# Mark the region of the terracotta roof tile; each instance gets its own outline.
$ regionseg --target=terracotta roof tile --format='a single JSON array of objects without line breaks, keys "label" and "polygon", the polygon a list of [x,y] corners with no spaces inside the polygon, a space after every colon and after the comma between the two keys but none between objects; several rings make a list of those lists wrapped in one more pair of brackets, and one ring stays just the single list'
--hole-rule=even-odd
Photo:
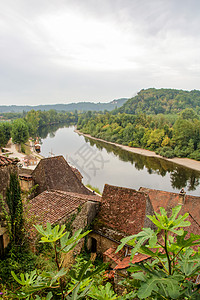
[{"label": "terracotta roof tile", "polygon": [[[179,194],[170,192],[152,189],[145,188],[141,187],[140,190],[148,195],[152,203],[155,212],[160,212],[160,207],[164,207],[170,214],[172,208],[176,206],[180,203],[179,198]],[[188,195],[185,196],[185,201],[180,212],[182,214],[188,212],[197,223],[200,224],[200,197],[199,197]]]},{"label": "terracotta roof tile", "polygon": [[112,247],[110,248],[103,253],[103,257],[104,256],[115,262],[117,264],[119,264],[121,260],[121,256],[119,252],[117,253],[115,253],[116,249],[117,248]]},{"label": "terracotta roof tile", "polygon": [[15,164],[19,161],[18,160],[9,158],[4,156],[0,155],[0,167],[3,166],[9,165],[11,164]]},{"label": "terracotta roof tile", "polygon": [[40,184],[37,190],[38,194],[45,190],[49,190],[53,189],[83,194],[90,195],[93,193],[87,189],[82,183],[73,171],[63,156],[56,156],[54,157],[46,158],[41,160],[33,172],[32,176],[36,184]]},{"label": "terracotta roof tile", "polygon": [[61,191],[56,191],[50,190],[52,191],[45,191],[34,198],[29,202],[30,206],[29,213],[30,217],[32,215],[41,219],[44,224],[48,222],[52,224],[59,222],[62,219],[66,217],[75,211],[79,207],[89,200],[92,201],[100,201],[100,197],[96,196],[84,195],[72,193]]},{"label": "terracotta roof tile", "polygon": [[[119,264],[113,269],[115,270],[124,269],[129,267],[130,265],[130,256],[125,257],[121,262],[120,260]],[[135,255],[132,261],[132,263],[137,263],[145,260],[149,258],[150,258],[150,256],[139,253]]]},{"label": "terracotta roof tile", "polygon": [[135,190],[121,187],[112,186],[106,184],[103,192],[102,199],[102,203],[100,211],[98,218],[101,224],[104,224],[104,226],[125,234],[126,235],[136,234],[140,231],[142,227],[151,227],[153,223],[145,216],[154,213],[151,203],[148,197],[143,192],[139,192]]}]

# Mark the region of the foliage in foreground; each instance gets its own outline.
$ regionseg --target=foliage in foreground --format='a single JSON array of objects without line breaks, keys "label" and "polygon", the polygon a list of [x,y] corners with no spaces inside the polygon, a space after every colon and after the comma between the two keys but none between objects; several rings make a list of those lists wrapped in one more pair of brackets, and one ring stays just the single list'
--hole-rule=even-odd
[{"label": "foliage in foreground", "polygon": [[[39,297],[45,296],[45,299],[66,299],[70,300],[81,299],[88,293],[92,283],[92,281],[90,280],[88,285],[81,289],[81,283],[85,280],[91,279],[97,274],[105,269],[105,265],[102,265],[96,268],[91,268],[92,262],[88,261],[76,272],[72,269],[70,272],[68,267],[64,267],[63,263],[64,259],[64,255],[69,254],[77,245],[81,239],[87,235],[89,231],[81,233],[81,229],[77,231],[70,238],[70,232],[65,231],[65,225],[60,226],[56,225],[53,229],[48,222],[46,230],[40,225],[35,226],[38,231],[42,236],[40,242],[43,243],[49,243],[51,246],[55,256],[55,261],[57,268],[56,270],[44,271],[42,272],[36,269],[29,273],[22,273],[18,277],[12,270],[12,274],[14,278],[22,287],[10,296],[20,299],[44,299]],[[66,280],[67,275],[74,279],[75,283],[72,288],[68,289],[68,286]]]},{"label": "foliage in foreground", "polygon": [[183,230],[181,227],[190,226],[190,222],[186,220],[189,214],[187,213],[182,216],[178,214],[182,206],[178,206],[172,209],[172,213],[170,217],[167,217],[167,213],[164,208],[160,208],[161,215],[157,213],[153,216],[148,216],[149,219],[159,228],[155,231],[149,228],[145,228],[138,234],[124,238],[117,251],[121,250],[126,244],[133,246],[131,253],[131,261],[136,253],[141,253],[149,256],[151,260],[135,264],[132,264],[128,271],[130,272],[133,279],[132,283],[132,287],[135,291],[135,296],[141,299],[199,299],[200,294],[199,293],[200,286],[195,283],[195,278],[200,270],[200,253],[193,250],[192,247],[200,244],[200,235],[194,235],[192,232],[188,238],[188,232]]},{"label": "foliage in foreground", "polygon": [[124,296],[119,296],[114,292],[110,283],[103,284],[97,277],[105,268],[103,264],[96,268],[93,267],[91,261],[84,261],[73,267],[70,271],[63,266],[63,254],[69,253],[88,232],[82,233],[80,229],[71,238],[69,232],[65,232],[65,225],[52,227],[49,223],[45,229],[37,224],[36,228],[42,236],[40,242],[50,244],[54,253],[57,269],[46,271],[34,270],[29,273],[22,273],[18,277],[13,271],[12,274],[16,281],[21,285],[21,289],[12,294],[13,299],[65,299],[69,300],[84,299],[111,300],[151,299],[163,299],[168,300],[173,299],[198,300],[200,286],[195,283],[195,279],[200,270],[200,253],[190,248],[200,244],[200,235],[188,234],[183,228],[191,225],[187,220],[188,212],[184,216],[178,215],[182,206],[178,206],[172,209],[172,213],[169,218],[164,208],[160,208],[161,215],[157,213],[153,216],[148,216],[151,221],[158,227],[156,231],[149,228],[145,228],[138,234],[122,239],[121,244],[116,251],[120,251],[127,244],[133,246],[131,253],[131,262],[136,253],[141,253],[149,256],[148,260],[140,263],[132,264],[128,270],[130,277],[119,284],[125,286]]}]

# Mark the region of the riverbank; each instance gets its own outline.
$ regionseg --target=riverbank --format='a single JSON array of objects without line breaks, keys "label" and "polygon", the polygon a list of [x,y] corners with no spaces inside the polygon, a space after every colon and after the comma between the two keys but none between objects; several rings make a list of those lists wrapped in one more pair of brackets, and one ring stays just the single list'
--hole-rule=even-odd
[{"label": "riverbank", "polygon": [[196,161],[192,159],[184,158],[171,158],[173,159],[166,158],[156,154],[155,152],[140,148],[136,148],[123,145],[107,141],[97,138],[90,136],[92,135],[86,134],[85,134],[76,129],[74,131],[79,134],[89,138],[92,139],[99,141],[116,146],[126,151],[127,151],[145,156],[160,158],[174,163],[200,172],[200,161]]},{"label": "riverbank", "polygon": [[[30,169],[35,169],[35,168],[39,162],[43,157],[43,156],[38,153],[34,150],[34,145],[32,141],[30,139],[29,141],[29,145],[25,145],[28,147],[30,147],[30,154],[25,154],[21,152],[18,151],[17,146],[15,143],[14,145],[10,139],[6,147],[3,148],[8,152],[2,153],[2,155],[5,155],[11,158],[17,158],[19,159],[19,163],[24,167]],[[34,164],[30,164],[28,166],[26,162],[25,164],[25,160],[27,156],[30,156],[35,159],[35,160]]]}]

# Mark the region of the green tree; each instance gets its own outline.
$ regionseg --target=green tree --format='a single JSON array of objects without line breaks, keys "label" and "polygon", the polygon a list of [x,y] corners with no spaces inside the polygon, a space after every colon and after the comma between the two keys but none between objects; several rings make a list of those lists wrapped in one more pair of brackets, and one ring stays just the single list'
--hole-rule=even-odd
[{"label": "green tree", "polygon": [[198,116],[195,111],[191,108],[187,108],[183,110],[180,115],[182,119],[189,120],[199,119]]},{"label": "green tree", "polygon": [[[5,202],[2,199],[1,199],[3,211],[6,220],[11,244],[14,246],[20,246],[23,239],[23,227],[24,223],[23,214],[23,207],[21,195],[21,190],[20,185],[17,174],[15,173],[11,173],[10,176],[10,182],[8,187],[7,188],[6,193],[6,197]],[[8,212],[5,207],[5,203],[6,203],[6,204],[8,208]]]},{"label": "green tree", "polygon": [[22,119],[16,119],[12,124],[12,129],[11,133],[12,139],[14,143],[18,143],[19,144],[24,143],[28,140],[29,136],[28,127],[27,123]]},{"label": "green tree", "polygon": [[3,130],[5,138],[5,143],[7,144],[10,138],[11,138],[11,134],[12,126],[9,122],[4,122],[3,125]]},{"label": "green tree", "polygon": [[29,125],[29,134],[33,136],[35,136],[37,132],[39,125],[39,112],[34,110],[32,110],[28,112],[26,116],[26,119]]},{"label": "green tree", "polygon": [[4,145],[5,147],[6,141],[6,139],[3,126],[3,123],[0,123],[0,147],[1,149]]}]

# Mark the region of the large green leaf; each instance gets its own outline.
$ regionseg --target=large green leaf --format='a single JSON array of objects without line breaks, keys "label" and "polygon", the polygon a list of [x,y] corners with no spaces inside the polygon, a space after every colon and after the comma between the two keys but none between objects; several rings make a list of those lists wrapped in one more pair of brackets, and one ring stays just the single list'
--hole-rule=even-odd
[{"label": "large green leaf", "polygon": [[82,229],[80,229],[76,231],[70,239],[69,236],[69,232],[68,232],[60,238],[60,243],[61,247],[60,251],[64,253],[67,253],[73,249],[83,237],[84,237],[90,232],[89,230],[83,233],[81,233],[82,231]]},{"label": "large green leaf", "polygon": [[155,215],[153,216],[146,216],[158,227],[159,231],[162,230],[170,231],[178,235],[182,235],[183,231],[183,229],[176,230],[178,229],[175,228],[190,226],[190,222],[185,220],[188,216],[190,214],[186,213],[182,216],[180,214],[177,218],[177,216],[180,211],[182,206],[177,206],[173,208],[172,209],[172,213],[170,217],[168,219],[167,214],[167,213],[165,209],[161,207],[160,210],[160,212],[161,214],[155,212]]},{"label": "large green leaf", "polygon": [[179,256],[179,261],[178,259],[179,265],[179,270],[187,277],[191,277],[196,274],[200,271],[200,258],[198,254],[194,254],[194,251],[191,249],[187,249],[186,252],[185,252]]},{"label": "large green leaf", "polygon": [[37,230],[42,236],[40,242],[44,243],[45,242],[49,243],[53,243],[57,241],[63,237],[63,236],[68,233],[63,231],[66,229],[65,225],[61,225],[61,227],[58,225],[54,226],[56,227],[51,227],[51,224],[47,222],[46,229],[47,230],[43,229],[42,225],[34,225],[34,226]]},{"label": "large green leaf", "polygon": [[173,277],[174,276],[163,278],[159,278],[158,276],[152,275],[148,277],[146,277],[146,281],[142,284],[141,285],[137,292],[138,297],[141,299],[145,299],[152,295],[153,292],[158,292],[156,293],[162,294],[163,297],[170,297],[174,299],[178,298],[182,293],[179,282],[180,278],[182,279],[183,278],[179,276]]},{"label": "large green leaf", "polygon": [[109,282],[104,286],[94,286],[89,293],[89,295],[92,299],[101,300],[114,300],[118,298],[117,294],[113,291],[111,284]]},{"label": "large green leaf", "polygon": [[180,248],[184,248],[189,247],[200,244],[200,235],[196,235],[192,233],[191,233],[189,238],[185,239],[185,238],[188,233],[189,232],[185,231],[184,232],[181,236],[177,236],[177,239],[175,245],[179,246]]},{"label": "large green leaf", "polygon": [[67,295],[65,299],[70,300],[77,300],[82,299],[84,298],[85,300],[85,297],[88,293],[90,289],[91,285],[91,282],[87,287],[86,286],[83,292],[79,293],[80,286],[80,282],[73,290],[70,294],[71,295]]}]

